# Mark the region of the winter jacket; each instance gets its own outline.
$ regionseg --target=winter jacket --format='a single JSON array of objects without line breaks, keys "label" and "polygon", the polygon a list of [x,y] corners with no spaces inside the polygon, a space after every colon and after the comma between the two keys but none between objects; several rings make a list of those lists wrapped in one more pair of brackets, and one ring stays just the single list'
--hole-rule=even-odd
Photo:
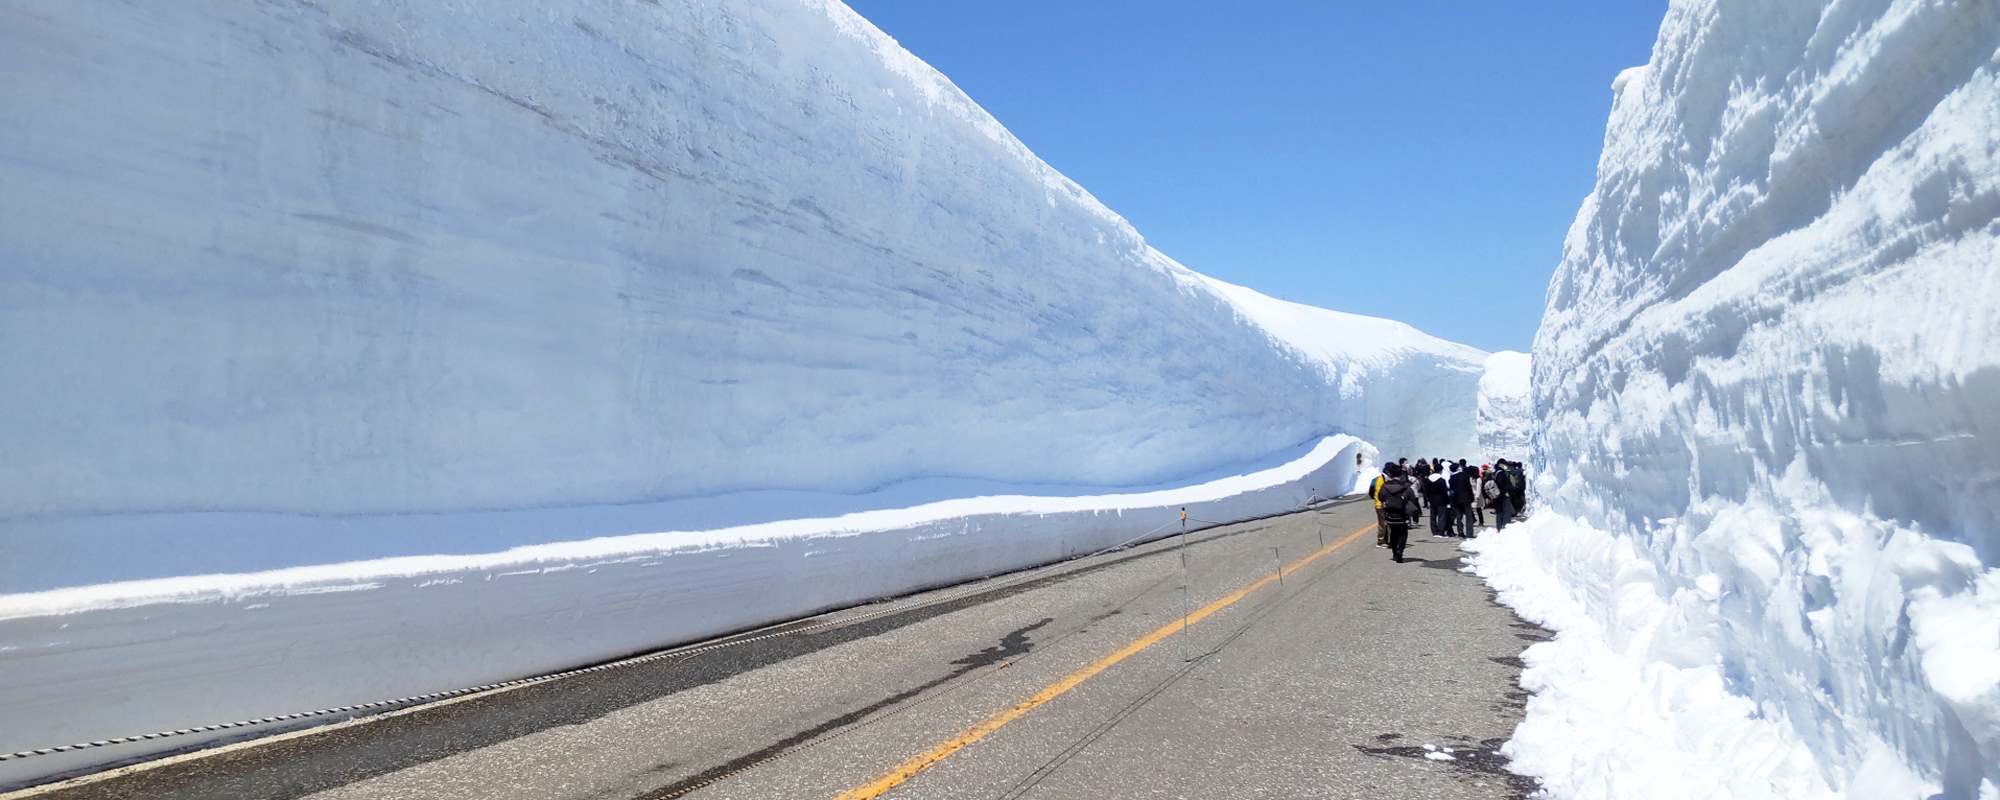
[{"label": "winter jacket", "polygon": [[1387,477],[1385,474],[1378,474],[1371,483],[1369,491],[1369,497],[1374,501],[1376,509],[1380,510],[1382,507],[1382,501],[1380,495],[1381,490]]},{"label": "winter jacket", "polygon": [[1382,486],[1380,494],[1383,519],[1386,523],[1393,525],[1409,525],[1421,516],[1421,509],[1415,489],[1403,477],[1387,479]]},{"label": "winter jacket", "polygon": [[1451,473],[1449,480],[1451,500],[1455,506],[1466,507],[1473,503],[1473,482],[1470,469],[1459,469]]},{"label": "winter jacket", "polygon": [[1423,477],[1421,488],[1426,505],[1433,508],[1443,507],[1448,499],[1448,485],[1444,477],[1437,473],[1431,473]]}]

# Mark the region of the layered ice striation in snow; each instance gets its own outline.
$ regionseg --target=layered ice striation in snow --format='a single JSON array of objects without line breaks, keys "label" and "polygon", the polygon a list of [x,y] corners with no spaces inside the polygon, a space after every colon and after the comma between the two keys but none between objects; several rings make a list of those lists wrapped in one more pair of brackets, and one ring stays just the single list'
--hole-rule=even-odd
[{"label": "layered ice striation in snow", "polygon": [[1489,355],[1477,386],[1475,426],[1481,454],[1488,462],[1503,459],[1524,462],[1528,459],[1535,419],[1531,382],[1531,357],[1525,353],[1502,351]]},{"label": "layered ice striation in snow", "polygon": [[1596,185],[1570,230],[1533,355],[1541,512],[1516,538],[1491,541],[1481,568],[1511,601],[1553,619],[1570,651],[1530,649],[1528,683],[1541,689],[1511,752],[1561,797],[1801,796],[1994,798],[2000,794],[2000,220],[2000,5],[1986,0],[1844,0],[1830,3],[1691,0],[1671,4],[1650,62],[1620,75]]},{"label": "layered ice striation in snow", "polygon": [[474,13],[422,3],[282,3],[148,9],[86,1],[55,11],[8,11],[0,48],[17,72],[0,169],[0,356],[21,379],[0,383],[0,519],[225,510],[321,515],[434,513],[642,502],[771,489],[853,493],[922,477],[1098,487],[1151,486],[1269,457],[1332,432],[1351,432],[1394,451],[1469,442],[1470,405],[1446,415],[1402,412],[1423,382],[1472,383],[1482,354],[1391,322],[1340,315],[1338,332],[1266,327],[1268,297],[1211,282],[1154,251],[1127,223],[1038,159],[944,78],[838,2],[777,0],[683,6],[597,2],[559,8],[520,0]]}]

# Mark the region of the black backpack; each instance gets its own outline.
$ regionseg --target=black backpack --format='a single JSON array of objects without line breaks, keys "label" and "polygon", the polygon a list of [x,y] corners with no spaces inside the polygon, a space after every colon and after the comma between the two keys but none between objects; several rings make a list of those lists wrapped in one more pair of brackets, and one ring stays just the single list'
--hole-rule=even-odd
[{"label": "black backpack", "polygon": [[1383,485],[1381,493],[1383,521],[1389,524],[1408,524],[1420,513],[1418,502],[1409,483],[1399,478],[1393,478]]}]

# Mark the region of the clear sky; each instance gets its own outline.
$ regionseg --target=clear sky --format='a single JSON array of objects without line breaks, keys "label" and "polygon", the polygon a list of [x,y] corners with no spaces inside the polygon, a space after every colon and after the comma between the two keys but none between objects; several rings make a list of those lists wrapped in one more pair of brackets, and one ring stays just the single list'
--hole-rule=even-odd
[{"label": "clear sky", "polygon": [[1546,285],[1577,207],[1592,185],[1616,73],[1647,61],[1667,0],[1274,0],[1230,3],[1211,0],[847,0],[855,9],[949,77],[1039,155],[1126,218],[1154,245],[1191,268],[1286,299],[1407,321],[1428,332],[1486,349],[1527,349],[1543,310]]}]

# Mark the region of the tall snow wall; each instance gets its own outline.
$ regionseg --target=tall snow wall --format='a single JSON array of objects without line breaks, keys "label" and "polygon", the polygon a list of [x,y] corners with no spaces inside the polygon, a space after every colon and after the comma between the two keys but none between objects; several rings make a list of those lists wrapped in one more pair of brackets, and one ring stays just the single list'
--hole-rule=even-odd
[{"label": "tall snow wall", "polygon": [[[1595,187],[1570,230],[1534,350],[1534,397],[1543,415],[1537,487],[1552,518],[1529,523],[1540,559],[1649,682],[1676,674],[1711,673],[1774,738],[1803,747],[1819,775],[1759,784],[1783,757],[1707,729],[1650,738],[1649,750],[1587,782],[1565,781],[1580,746],[1538,765],[1582,796],[1645,796],[1655,774],[1632,766],[1676,747],[1704,747],[1735,763],[1694,767],[1736,797],[1835,793],[1852,797],[2000,797],[2000,396],[2000,5],[1988,0],[1682,0],[1671,5],[1650,63],[1620,75]],[[1630,703],[1686,707],[1693,695],[1664,693]]]},{"label": "tall snow wall", "polygon": [[[1188,491],[1217,514],[1271,513],[1352,483],[1360,435],[1394,452],[1470,439],[1471,415],[1397,415],[1444,387],[1469,395],[1480,354],[1389,323],[1365,330],[1366,369],[1343,368],[1260,321],[1255,292],[1230,295],[1154,250],[1125,222],[1047,166],[945,79],[836,1],[484,3],[473,9],[431,2],[75,3],[0,6],[0,365],[0,640],[1,751],[461,688],[1086,552],[1156,528],[1186,496],[1130,490]],[[186,740],[90,750],[0,766],[0,786],[132,757]],[[994,493],[1109,498],[1102,505],[974,502],[910,520],[893,510]]]},{"label": "tall snow wall", "polygon": [[544,4],[519,0],[460,10],[432,3],[74,4],[8,10],[0,42],[9,76],[0,172],[0,359],[17,378],[0,384],[0,516],[230,509],[317,514],[394,513],[628,502],[767,488],[856,491],[919,475],[1114,486],[1154,483],[1268,455],[1336,428],[1311,365],[1277,347],[1079,187],[1051,170],[945,79],[836,1]]},{"label": "tall snow wall", "polygon": [[1468,457],[1478,451],[1478,398],[1490,361],[1483,351],[1433,337],[1399,321],[1346,313],[1275,299],[1241,286],[1203,276],[1201,280],[1232,303],[1237,311],[1267,331],[1275,345],[1300,354],[1318,367],[1327,389],[1322,398],[1346,432],[1376,444],[1386,458]]}]

